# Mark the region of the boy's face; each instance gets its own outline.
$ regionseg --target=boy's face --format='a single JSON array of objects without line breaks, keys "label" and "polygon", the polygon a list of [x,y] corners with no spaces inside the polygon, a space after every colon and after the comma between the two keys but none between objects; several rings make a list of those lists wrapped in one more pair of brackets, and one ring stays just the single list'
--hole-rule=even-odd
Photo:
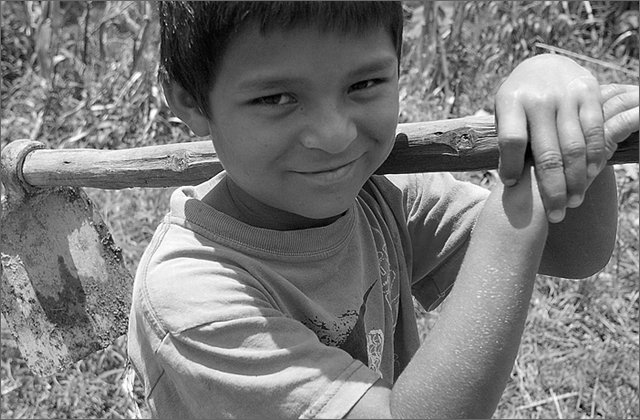
[{"label": "boy's face", "polygon": [[211,118],[208,123],[217,153],[231,181],[252,199],[257,200],[255,208],[270,207],[310,219],[329,219],[347,210],[365,182],[387,157],[394,143],[398,112],[398,64],[395,50],[388,32],[383,29],[373,29],[362,34],[343,34],[320,31],[314,28],[302,28],[284,32],[274,31],[262,36],[257,29],[251,28],[241,32],[228,46],[209,97]]}]

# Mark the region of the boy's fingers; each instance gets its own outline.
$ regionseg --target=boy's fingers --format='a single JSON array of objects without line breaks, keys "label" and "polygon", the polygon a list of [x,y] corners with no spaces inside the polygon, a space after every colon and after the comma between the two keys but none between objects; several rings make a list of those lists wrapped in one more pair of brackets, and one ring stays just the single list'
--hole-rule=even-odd
[{"label": "boy's fingers", "polygon": [[596,92],[596,96],[591,98],[589,93],[586,98],[582,101],[579,111],[579,117],[585,142],[586,152],[587,176],[591,179],[595,178],[606,164],[607,156],[607,151],[605,146],[604,127],[604,119],[599,92]]},{"label": "boy's fingers", "polygon": [[611,97],[603,103],[603,111],[605,122],[605,145],[607,153],[606,160],[610,159],[617,148],[618,143],[628,137],[631,133],[640,129],[640,119],[638,115],[638,108],[640,100],[640,96],[637,86],[626,85],[623,92]]},{"label": "boy's fingers", "polygon": [[639,131],[640,111],[638,106],[623,112],[618,113],[606,121],[605,126],[605,139],[607,150],[607,159],[610,159],[617,148],[617,144],[625,139],[635,131]]},{"label": "boy's fingers", "polygon": [[637,97],[638,93],[638,86],[626,84],[608,84],[606,85],[600,85],[600,92],[603,102],[605,102],[614,97],[621,94],[626,93],[635,93]]},{"label": "boy's fingers", "polygon": [[614,96],[606,100],[603,105],[603,111],[605,122],[618,114],[639,106],[640,95],[637,90],[634,92],[624,92]]},{"label": "boy's fingers", "polygon": [[618,85],[619,89],[615,89],[616,94],[608,98],[603,105],[603,111],[605,122],[605,145],[607,152],[607,159],[610,159],[617,147],[617,143],[628,137],[631,133],[640,129],[640,119],[638,115],[638,108],[640,101],[640,96],[637,86],[629,85]]},{"label": "boy's fingers", "polygon": [[587,187],[587,170],[586,147],[581,125],[577,112],[574,106],[568,105],[562,105],[558,113],[557,120],[559,143],[563,161],[567,197],[567,207],[573,208],[577,207],[582,203],[585,191]]},{"label": "boy's fingers", "polygon": [[503,183],[508,186],[514,185],[521,177],[524,165],[524,158],[528,142],[527,120],[524,109],[518,104],[512,104],[509,106],[504,103],[498,102],[496,105],[496,123],[498,136],[499,158],[499,165],[498,172]]},{"label": "boy's fingers", "polygon": [[548,220],[553,223],[561,222],[564,218],[567,199],[563,158],[558,141],[558,135],[556,125],[555,111],[549,107],[533,114],[530,120],[531,134],[532,139],[531,143],[537,180],[540,192],[547,214]]}]

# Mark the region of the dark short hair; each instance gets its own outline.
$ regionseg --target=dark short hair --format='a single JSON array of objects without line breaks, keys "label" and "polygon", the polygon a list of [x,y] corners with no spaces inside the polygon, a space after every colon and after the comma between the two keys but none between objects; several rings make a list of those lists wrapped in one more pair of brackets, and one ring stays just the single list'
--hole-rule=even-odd
[{"label": "dark short hair", "polygon": [[400,62],[402,39],[403,16],[401,3],[385,1],[374,2],[362,1],[258,1],[254,2],[238,1],[197,1],[193,2],[179,1],[160,1],[159,6],[161,46],[160,51],[161,59],[158,75],[159,81],[164,85],[174,81],[183,87],[195,100],[202,113],[208,116],[208,93],[214,83],[219,64],[231,39],[249,23],[257,24],[262,34],[275,29],[290,30],[302,25],[316,25],[323,31],[339,31],[345,33],[356,33],[377,27],[387,27]]}]

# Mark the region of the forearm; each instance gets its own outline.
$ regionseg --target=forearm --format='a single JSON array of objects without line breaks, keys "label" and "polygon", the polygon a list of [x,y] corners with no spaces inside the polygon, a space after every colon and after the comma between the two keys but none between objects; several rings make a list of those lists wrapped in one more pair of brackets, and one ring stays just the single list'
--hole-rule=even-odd
[{"label": "forearm", "polygon": [[547,232],[547,221],[537,191],[531,192],[531,182],[521,182],[503,193],[502,186],[492,193],[479,218],[455,284],[440,315],[438,322],[393,388],[390,403],[392,416],[404,418],[429,417],[445,418],[490,417],[494,411],[510,373],[517,353],[534,282]]},{"label": "forearm", "polygon": [[548,237],[540,266],[540,273],[565,278],[581,278],[588,277],[604,267],[610,258],[615,242],[617,219],[617,190],[613,168],[609,166],[603,170],[586,191],[582,205],[574,209],[568,209],[564,220],[560,223],[550,225]]}]

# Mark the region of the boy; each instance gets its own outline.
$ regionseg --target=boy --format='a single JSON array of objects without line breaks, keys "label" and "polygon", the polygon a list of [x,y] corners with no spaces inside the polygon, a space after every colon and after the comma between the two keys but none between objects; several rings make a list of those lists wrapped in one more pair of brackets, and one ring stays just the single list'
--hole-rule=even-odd
[{"label": "boy", "polygon": [[[161,3],[161,79],[170,108],[199,136],[210,135],[225,171],[203,184],[177,190],[171,197],[171,212],[158,229],[138,267],[130,324],[128,351],[154,416],[170,418],[397,417],[490,417],[495,409],[516,356],[536,271],[567,277],[585,277],[604,266],[611,252],[616,228],[616,190],[611,168],[603,169],[607,152],[622,135],[603,136],[603,117],[598,84],[589,73],[569,60],[541,56],[519,66],[501,88],[496,104],[501,146],[501,174],[507,185],[489,192],[444,174],[372,176],[393,147],[398,111],[398,67],[402,34],[401,5],[389,2],[195,3]],[[447,303],[427,341],[420,346],[411,295],[427,309],[434,307],[448,294]],[[528,140],[532,144],[540,193],[522,156]]]}]

